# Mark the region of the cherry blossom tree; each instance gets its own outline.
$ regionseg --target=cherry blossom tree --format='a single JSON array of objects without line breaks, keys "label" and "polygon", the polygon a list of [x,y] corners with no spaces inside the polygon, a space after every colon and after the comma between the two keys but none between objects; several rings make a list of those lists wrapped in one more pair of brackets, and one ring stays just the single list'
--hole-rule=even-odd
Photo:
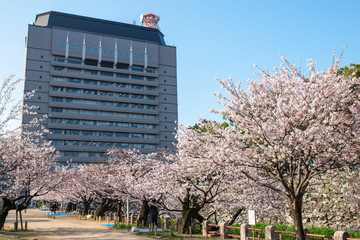
[{"label": "cherry blossom tree", "polygon": [[[260,216],[269,216],[274,209],[273,206],[278,203],[283,203],[283,199],[277,195],[265,189],[252,184],[247,178],[236,172],[238,169],[229,169],[228,165],[224,164],[224,160],[227,156],[228,152],[224,151],[222,136],[218,134],[219,128],[221,133],[227,129],[232,130],[227,124],[215,122],[208,122],[204,121],[191,128],[186,128],[181,125],[177,136],[179,153],[176,160],[171,169],[169,179],[174,179],[166,181],[175,187],[176,191],[169,191],[166,201],[172,200],[174,206],[168,209],[175,211],[181,211],[182,214],[179,223],[179,232],[186,232],[193,218],[201,222],[214,214],[216,220],[219,215],[232,224],[244,209],[257,209]],[[228,213],[232,210],[232,214]]]},{"label": "cherry blossom tree", "polygon": [[305,239],[302,217],[303,199],[313,179],[330,171],[340,171],[344,166],[355,165],[359,164],[359,133],[360,128],[359,79],[346,77],[338,74],[339,64],[339,59],[326,71],[316,71],[314,61],[309,60],[309,76],[305,77],[294,65],[289,64],[284,56],[285,63],[271,73],[260,70],[258,81],[251,81],[249,89],[245,90],[241,88],[241,83],[236,84],[230,79],[219,81],[228,96],[217,93],[225,109],[211,111],[221,114],[227,118],[231,124],[232,128],[216,129],[222,140],[223,152],[227,153],[223,161],[231,169],[235,169],[259,186],[266,187],[283,196],[287,200],[295,226],[297,239]]},{"label": "cherry blossom tree", "polygon": [[[15,101],[13,98],[13,93],[16,87],[22,80],[15,80],[11,77],[4,79],[0,88],[0,177],[1,181],[0,188],[0,197],[3,203],[0,212],[0,228],[2,228],[9,211],[15,209],[21,210],[27,207],[32,199],[37,196],[43,195],[55,188],[62,180],[64,175],[63,169],[53,167],[58,157],[54,149],[49,142],[45,141],[41,138],[46,132],[41,124],[41,120],[35,118],[28,124],[21,127],[9,128],[9,123],[14,120],[18,119],[21,113],[33,114],[32,108],[22,105],[22,101]],[[25,95],[24,98],[32,97],[33,92]]]}]

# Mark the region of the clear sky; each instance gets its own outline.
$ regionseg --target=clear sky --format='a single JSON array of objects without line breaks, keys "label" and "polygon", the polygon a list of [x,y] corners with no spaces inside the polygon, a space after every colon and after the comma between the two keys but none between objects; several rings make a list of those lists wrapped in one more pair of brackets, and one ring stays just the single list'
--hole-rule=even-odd
[{"label": "clear sky", "polygon": [[[211,94],[221,89],[215,79],[223,79],[231,75],[236,82],[240,81],[244,82],[243,88],[247,88],[247,80],[256,79],[254,63],[263,68],[267,67],[271,69],[281,63],[280,54],[285,54],[292,63],[305,65],[308,58],[313,58],[317,63],[319,69],[325,69],[332,63],[332,53],[335,48],[339,54],[343,46],[348,45],[341,64],[359,63],[360,53],[360,33],[358,29],[360,21],[360,1],[310,0],[293,1],[279,0],[247,0],[225,0],[221,1],[209,0],[155,0],[151,1],[135,0],[71,0],[40,0],[28,1],[13,0],[1,2],[0,27],[1,31],[0,40],[0,79],[13,74],[18,78],[23,77],[24,64],[25,40],[28,24],[34,22],[36,14],[51,10],[109,20],[130,23],[134,20],[139,24],[140,13],[153,13],[161,16],[159,25],[168,45],[173,45],[177,47],[179,122],[187,125],[196,123],[201,116],[210,119],[221,119],[207,112],[210,108],[218,108],[217,99]],[[17,97],[20,98],[22,89],[19,88]]]}]

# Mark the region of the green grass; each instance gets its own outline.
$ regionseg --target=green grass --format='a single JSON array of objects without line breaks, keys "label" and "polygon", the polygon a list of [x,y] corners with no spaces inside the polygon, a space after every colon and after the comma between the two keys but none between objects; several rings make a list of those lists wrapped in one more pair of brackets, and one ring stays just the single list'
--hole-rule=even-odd
[{"label": "green grass", "polygon": [[114,229],[127,230],[132,228],[130,227],[135,227],[138,225],[134,224],[130,224],[129,228],[128,225],[129,224],[121,224],[117,225],[114,225],[113,228]]}]

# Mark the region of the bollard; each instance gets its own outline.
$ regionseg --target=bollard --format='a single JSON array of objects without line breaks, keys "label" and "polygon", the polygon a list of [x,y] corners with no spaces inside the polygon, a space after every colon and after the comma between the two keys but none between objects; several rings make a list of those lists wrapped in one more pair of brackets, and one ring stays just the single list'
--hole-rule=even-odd
[{"label": "bollard", "polygon": [[28,229],[28,223],[29,222],[25,221],[25,231],[29,230]]},{"label": "bollard", "polygon": [[208,235],[209,225],[208,227],[209,221],[203,221],[202,229],[203,227],[202,232],[203,236],[208,237],[210,237]]},{"label": "bollard", "polygon": [[275,226],[268,225],[270,226],[266,226],[265,229],[265,240],[277,240],[278,238],[277,233],[274,232],[277,230]]},{"label": "bollard", "polygon": [[334,240],[347,240],[345,239],[349,238],[349,233],[345,231],[336,231],[334,235]]},{"label": "bollard", "polygon": [[18,229],[18,222],[16,220],[14,223],[14,231],[17,231]]},{"label": "bollard", "polygon": [[226,227],[230,225],[226,222],[218,224],[220,225],[220,238],[223,239],[228,239],[228,238],[229,229]]},{"label": "bollard", "polygon": [[251,230],[247,230],[250,228],[250,225],[246,224],[242,224],[241,227],[241,231],[240,229],[241,235],[240,233],[241,237],[241,240],[247,240],[250,236],[251,238]]},{"label": "bollard", "polygon": [[155,225],[155,236],[157,236],[157,225]]}]

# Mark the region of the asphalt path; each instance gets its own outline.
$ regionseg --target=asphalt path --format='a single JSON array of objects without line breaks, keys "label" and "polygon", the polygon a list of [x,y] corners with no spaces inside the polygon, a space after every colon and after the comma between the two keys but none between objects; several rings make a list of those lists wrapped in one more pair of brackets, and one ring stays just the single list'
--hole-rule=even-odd
[{"label": "asphalt path", "polygon": [[[0,236],[5,234],[13,236],[15,235],[25,237],[32,240],[36,239],[41,240],[47,239],[56,240],[60,239],[63,240],[93,239],[110,240],[149,240],[149,238],[140,237],[131,232],[124,230],[120,230],[112,229],[111,227],[103,226],[99,223],[94,221],[78,220],[73,216],[58,216],[54,219],[49,219],[46,212],[35,209],[31,209],[24,213],[23,214],[23,221],[28,221],[28,228],[32,232],[24,233],[0,233]],[[5,223],[5,229],[13,228],[15,220],[15,211],[11,211]]]}]

